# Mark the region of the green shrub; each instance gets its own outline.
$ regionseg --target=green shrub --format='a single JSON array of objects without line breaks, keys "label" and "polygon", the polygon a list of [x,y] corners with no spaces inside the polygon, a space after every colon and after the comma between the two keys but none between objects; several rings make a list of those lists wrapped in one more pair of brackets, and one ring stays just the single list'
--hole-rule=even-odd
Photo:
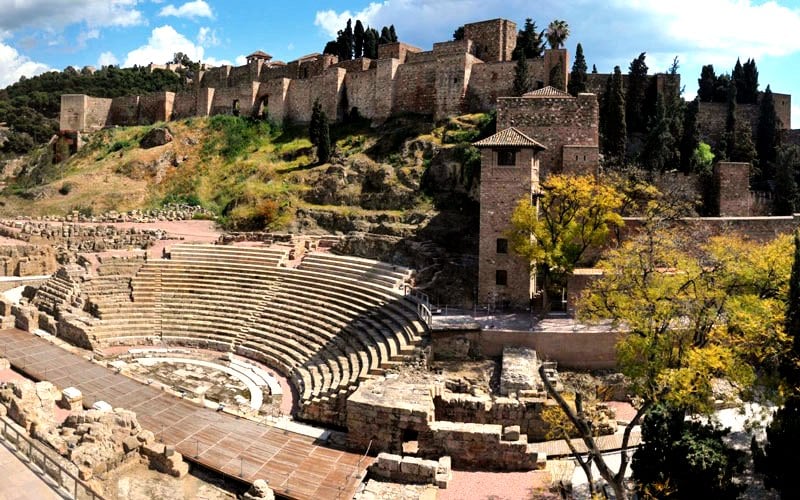
[{"label": "green shrub", "polygon": [[74,183],[70,182],[64,182],[58,190],[59,194],[66,196],[67,195],[74,189],[75,185]]},{"label": "green shrub", "polygon": [[111,153],[119,151],[124,150],[130,149],[132,145],[131,141],[127,140],[118,140],[112,144],[109,148],[109,152]]}]

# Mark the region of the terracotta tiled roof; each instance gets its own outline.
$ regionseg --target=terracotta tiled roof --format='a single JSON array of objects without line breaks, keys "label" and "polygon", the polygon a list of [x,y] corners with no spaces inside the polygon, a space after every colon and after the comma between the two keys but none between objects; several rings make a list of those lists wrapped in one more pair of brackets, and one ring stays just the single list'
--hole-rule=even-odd
[{"label": "terracotta tiled roof", "polygon": [[272,59],[272,56],[260,50],[258,50],[246,57],[249,59],[250,58],[263,59]]},{"label": "terracotta tiled roof", "polygon": [[479,147],[531,147],[542,150],[547,149],[542,144],[529,137],[514,127],[510,127],[480,141],[473,143],[474,146]]},{"label": "terracotta tiled roof", "polygon": [[540,89],[526,93],[521,97],[528,98],[536,98],[540,97],[555,98],[573,98],[573,96],[568,93],[556,88],[551,86],[547,86]]}]

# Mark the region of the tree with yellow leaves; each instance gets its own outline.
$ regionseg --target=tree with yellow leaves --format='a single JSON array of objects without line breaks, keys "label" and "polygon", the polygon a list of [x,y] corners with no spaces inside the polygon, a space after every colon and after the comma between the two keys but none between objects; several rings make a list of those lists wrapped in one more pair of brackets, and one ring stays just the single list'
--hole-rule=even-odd
[{"label": "tree with yellow leaves", "polygon": [[547,290],[553,283],[563,285],[563,280],[581,262],[589,249],[601,247],[607,240],[611,230],[624,224],[618,212],[623,202],[622,195],[612,186],[599,182],[592,176],[551,175],[542,185],[542,195],[538,204],[532,204],[528,198],[520,200],[512,216],[510,240],[512,251],[526,259],[536,268],[542,279],[542,297],[543,312],[547,313],[550,307]]},{"label": "tree with yellow leaves", "polygon": [[543,381],[567,417],[579,432],[602,477],[612,486],[618,499],[629,498],[623,479],[629,462],[627,451],[631,430],[654,404],[663,403],[690,413],[707,414],[713,410],[712,380],[724,378],[744,392],[753,385],[757,375],[775,373],[790,343],[784,329],[784,309],[791,266],[791,241],[789,237],[780,237],[766,244],[743,240],[735,236],[718,237],[698,244],[684,233],[659,226],[646,227],[619,248],[609,252],[598,265],[604,273],[584,294],[578,307],[579,317],[584,320],[611,320],[618,329],[626,333],[617,346],[620,369],[629,378],[632,391],[638,403],[637,413],[624,431],[620,469],[615,472],[607,466],[591,432],[591,423],[576,412],[550,385],[544,376]]}]

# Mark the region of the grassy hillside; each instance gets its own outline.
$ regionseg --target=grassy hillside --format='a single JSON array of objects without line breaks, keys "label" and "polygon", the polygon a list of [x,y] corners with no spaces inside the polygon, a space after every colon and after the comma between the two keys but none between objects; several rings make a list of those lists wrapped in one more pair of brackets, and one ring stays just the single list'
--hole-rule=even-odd
[{"label": "grassy hillside", "polygon": [[[322,211],[351,217],[383,215],[396,218],[410,213],[463,208],[474,203],[480,159],[470,142],[495,131],[491,114],[461,116],[438,126],[414,116],[400,117],[375,130],[362,121],[331,127],[336,149],[330,163],[318,165],[304,127],[278,127],[267,122],[229,116],[185,120],[150,126],[106,129],[89,136],[87,145],[76,155],[62,163],[52,164],[52,153],[43,147],[30,155],[22,172],[8,183],[0,198],[2,215],[29,214],[61,214],[76,210],[88,213],[153,207],[174,201],[203,205],[217,213],[225,226],[237,229],[286,229],[294,226],[298,209],[305,213]],[[174,136],[172,143],[150,149],[139,148],[139,141],[151,128],[166,126]]]}]

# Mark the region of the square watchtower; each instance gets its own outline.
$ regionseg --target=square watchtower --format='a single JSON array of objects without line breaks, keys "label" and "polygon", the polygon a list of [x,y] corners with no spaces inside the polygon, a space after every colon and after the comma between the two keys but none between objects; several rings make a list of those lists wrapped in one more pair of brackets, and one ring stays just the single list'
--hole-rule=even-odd
[{"label": "square watchtower", "polygon": [[511,61],[513,52],[516,47],[517,35],[517,26],[513,21],[502,19],[495,19],[476,23],[464,24],[464,38],[473,41],[475,49],[475,56],[486,62],[494,62]]},{"label": "square watchtower", "polygon": [[474,144],[481,152],[480,224],[478,298],[479,304],[507,304],[518,307],[528,307],[535,289],[535,274],[526,260],[511,253],[508,237],[511,218],[517,204],[522,198],[534,202],[540,186],[539,171],[539,153],[547,149],[542,145],[512,126]]}]

